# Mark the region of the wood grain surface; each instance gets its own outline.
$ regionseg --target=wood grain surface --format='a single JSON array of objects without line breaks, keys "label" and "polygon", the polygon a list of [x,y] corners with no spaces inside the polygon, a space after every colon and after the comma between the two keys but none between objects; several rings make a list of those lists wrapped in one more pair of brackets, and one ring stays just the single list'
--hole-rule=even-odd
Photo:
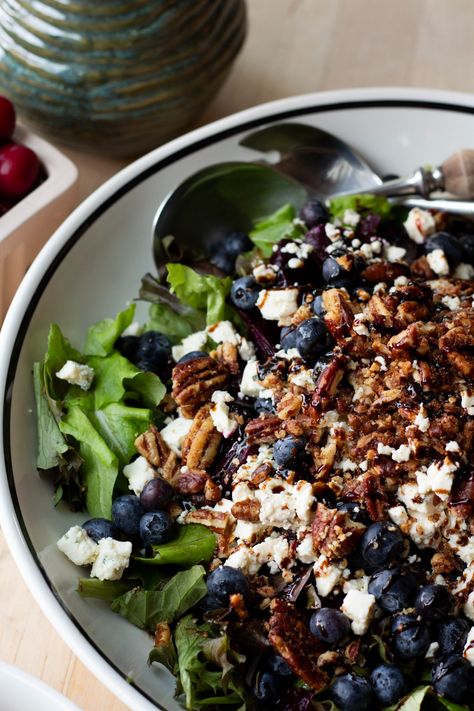
[{"label": "wood grain surface", "polygon": [[[411,86],[474,92],[474,44],[472,40],[474,28],[474,4],[472,0],[331,0],[248,0],[249,30],[247,41],[229,79],[200,121],[205,123],[261,102],[312,91],[354,87],[383,86]],[[0,658],[35,675],[62,692],[85,711],[124,711],[126,707],[117,699],[75,658],[40,611],[18,572],[2,537],[0,537],[0,607],[1,613]],[[126,162],[66,151],[80,168],[80,197],[85,197],[106,179],[124,166]]]}]

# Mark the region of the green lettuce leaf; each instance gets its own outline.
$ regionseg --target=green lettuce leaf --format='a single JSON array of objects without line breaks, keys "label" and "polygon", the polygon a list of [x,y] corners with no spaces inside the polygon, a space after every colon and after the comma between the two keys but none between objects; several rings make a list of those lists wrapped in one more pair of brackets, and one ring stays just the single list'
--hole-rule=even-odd
[{"label": "green lettuce leaf", "polygon": [[168,273],[167,280],[170,285],[171,291],[177,295],[181,302],[191,307],[205,312],[207,326],[226,319],[229,315],[229,308],[226,304],[226,298],[229,294],[232,283],[231,277],[220,278],[212,275],[201,274],[186,266],[174,262],[167,265]]},{"label": "green lettuce leaf", "polygon": [[126,618],[133,624],[141,629],[145,629],[153,633],[158,622],[165,622],[170,623],[178,619],[201,600],[207,594],[207,587],[204,579],[205,571],[202,566],[196,565],[187,570],[176,573],[160,590],[156,591],[133,589],[127,592],[112,603],[112,610]]},{"label": "green lettuce leaf", "polygon": [[53,409],[46,391],[44,380],[44,366],[40,363],[35,363],[33,367],[33,373],[36,408],[37,436],[38,443],[37,464],[38,468],[47,470],[51,468],[58,467],[63,463],[64,459],[63,455],[69,450],[69,446],[59,428],[56,418],[53,413]]},{"label": "green lettuce leaf", "polygon": [[56,324],[51,324],[48,335],[47,348],[44,361],[44,383],[46,394],[53,400],[60,400],[69,387],[69,384],[55,377],[56,372],[60,370],[67,360],[73,360],[83,364],[84,360],[79,352],[71,346],[69,342],[63,335],[60,329]]},{"label": "green lettuce leaf", "polygon": [[411,692],[396,704],[387,708],[386,711],[420,711],[427,695],[431,688],[430,686],[421,686]]},{"label": "green lettuce leaf", "polygon": [[128,580],[120,580],[116,581],[104,580],[100,580],[93,578],[80,578],[78,584],[78,592],[82,597],[100,599],[111,603],[120,596],[124,594],[135,586],[138,581]]},{"label": "green lettuce leaf", "polygon": [[468,707],[455,703],[444,698],[439,696],[435,699],[439,705],[449,711],[467,711]]},{"label": "green lettuce leaf", "polygon": [[361,195],[342,196],[334,198],[330,201],[329,206],[330,214],[332,218],[338,218],[342,220],[345,210],[353,210],[360,213],[369,212],[375,213],[379,215],[383,218],[387,218],[391,216],[392,208],[386,197],[368,194],[359,194]]},{"label": "green lettuce leaf", "polygon": [[263,257],[266,258],[271,257],[273,245],[277,243],[284,238],[294,239],[303,235],[304,231],[298,226],[293,223],[295,216],[295,211],[292,205],[285,204],[275,212],[256,223],[254,228],[249,234],[250,239],[260,251]]},{"label": "green lettuce leaf", "polygon": [[139,562],[145,565],[165,565],[170,564],[188,566],[200,563],[205,563],[211,560],[216,544],[216,538],[214,533],[208,528],[200,524],[187,524],[179,527],[179,532],[176,538],[170,542],[156,546],[152,546],[154,557],[135,557],[135,561]]},{"label": "green lettuce leaf", "polygon": [[139,295],[141,299],[150,302],[149,319],[145,327],[146,330],[157,330],[167,335],[171,342],[175,344],[181,341],[190,334],[204,329],[206,324],[205,315],[200,311],[180,302],[176,295],[171,293],[168,288],[159,283],[152,275],[148,274],[143,278]]},{"label": "green lettuce leaf", "polygon": [[248,698],[242,683],[234,672],[230,649],[227,640],[215,647],[219,649],[220,654],[210,653],[212,638],[220,637],[218,630],[209,624],[198,625],[189,614],[177,623],[174,639],[178,661],[176,666],[179,673],[178,682],[178,695],[182,691],[184,704],[187,709],[193,709],[209,706],[217,708],[224,706],[240,711],[249,710],[255,707],[252,700]]},{"label": "green lettuce leaf", "polygon": [[113,319],[107,318],[91,326],[88,330],[84,351],[86,355],[92,355],[105,357],[111,353],[115,342],[124,330],[132,323],[135,312],[135,304],[129,304],[131,305],[121,312]]},{"label": "green lettuce leaf", "polygon": [[178,674],[176,650],[172,636],[167,644],[162,644],[159,646],[154,646],[149,654],[148,663],[152,664],[153,662],[161,664],[175,676]]}]

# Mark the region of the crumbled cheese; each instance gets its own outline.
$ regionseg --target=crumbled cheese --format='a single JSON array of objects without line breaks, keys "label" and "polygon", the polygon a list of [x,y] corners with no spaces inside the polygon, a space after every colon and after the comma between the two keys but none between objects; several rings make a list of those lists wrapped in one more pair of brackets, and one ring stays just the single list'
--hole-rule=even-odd
[{"label": "crumbled cheese", "polygon": [[143,329],[142,325],[138,322],[132,322],[121,334],[122,337],[133,336],[137,336],[141,334],[143,330]]},{"label": "crumbled cheese", "polygon": [[444,252],[442,249],[435,249],[427,254],[426,257],[429,265],[433,272],[440,276],[445,276],[449,274],[449,265]]},{"label": "crumbled cheese", "polygon": [[89,390],[92,384],[94,376],[94,369],[86,365],[81,364],[72,360],[67,360],[60,370],[56,373],[56,377],[69,383],[78,386],[85,391]]},{"label": "crumbled cheese", "polygon": [[440,536],[440,527],[444,520],[444,513],[434,502],[433,498],[434,494],[430,493],[423,496],[415,484],[408,483],[400,486],[398,490],[398,498],[406,507],[409,517],[409,534],[412,539],[418,546],[423,548],[434,545]]},{"label": "crumbled cheese", "polygon": [[296,549],[296,554],[298,558],[302,563],[306,564],[310,564],[315,562],[316,554],[314,547],[313,538],[311,534],[307,534],[300,542]]},{"label": "crumbled cheese", "polygon": [[415,207],[410,210],[404,224],[405,229],[410,239],[418,244],[422,244],[427,236],[434,233],[436,229],[436,224],[433,215],[428,211]]},{"label": "crumbled cheese", "polygon": [[420,404],[419,410],[415,419],[414,423],[418,428],[422,432],[427,432],[430,426],[430,421],[428,417],[427,418],[427,413],[425,408],[423,404]]},{"label": "crumbled cheese", "polygon": [[365,243],[361,245],[360,250],[361,253],[366,260],[371,260],[373,257],[374,253],[372,248],[372,244]]},{"label": "crumbled cheese", "polygon": [[271,283],[275,281],[278,270],[278,267],[275,265],[261,263],[255,267],[252,271],[254,277],[258,284],[262,284]]},{"label": "crumbled cheese", "polygon": [[225,562],[225,565],[234,568],[241,569],[245,575],[253,575],[257,573],[260,567],[260,564],[254,551],[246,546],[242,545],[234,552],[229,556]]},{"label": "crumbled cheese", "polygon": [[463,607],[463,611],[466,616],[467,617],[472,621],[474,621],[474,591],[471,591]]},{"label": "crumbled cheese", "polygon": [[100,540],[98,544],[98,554],[93,564],[91,571],[91,577],[95,577],[101,580],[118,580],[122,577],[124,570],[128,567],[132,550],[132,543],[128,541],[118,541],[108,537]]},{"label": "crumbled cheese", "polygon": [[267,564],[271,574],[275,574],[280,570],[291,567],[294,563],[290,556],[290,550],[288,542],[283,536],[276,535],[267,537],[260,543],[254,546],[253,550],[257,557],[258,562],[262,565]]},{"label": "crumbled cheese", "polygon": [[315,577],[317,593],[322,597],[325,597],[330,594],[340,581],[343,575],[343,571],[346,566],[346,560],[333,564],[330,563],[325,555],[321,554],[315,563],[313,569]]},{"label": "crumbled cheese", "polygon": [[449,310],[453,311],[460,310],[461,304],[459,297],[446,295],[442,297],[441,301]]},{"label": "crumbled cheese", "polygon": [[400,527],[408,523],[408,515],[406,510],[402,505],[396,506],[388,509],[388,515],[393,522]]},{"label": "crumbled cheese", "polygon": [[291,324],[291,318],[298,308],[298,302],[299,290],[296,288],[288,288],[286,289],[276,289],[270,290],[262,289],[260,293],[256,304],[260,311],[264,319],[278,321],[279,326],[287,326]]},{"label": "crumbled cheese", "polygon": [[405,257],[406,253],[406,248],[398,247],[393,245],[389,245],[385,246],[384,253],[384,257],[390,262],[395,262],[401,260]]},{"label": "crumbled cheese", "polygon": [[435,493],[438,497],[444,500],[449,498],[449,494],[451,490],[454,479],[454,475],[460,464],[451,462],[447,456],[442,462],[435,462],[431,464],[425,472],[423,470],[416,472],[417,483],[419,493],[423,494],[431,492]]},{"label": "crumbled cheese", "polygon": [[385,358],[383,356],[379,355],[377,356],[376,356],[374,360],[379,363],[381,367],[380,369],[382,372],[387,371],[387,367]]},{"label": "crumbled cheese", "polygon": [[[314,499],[313,488],[309,482],[301,480],[294,485],[275,477],[270,477],[260,484],[259,488],[253,492],[254,497],[260,502],[260,509],[259,516],[260,522],[266,525],[278,527],[288,530],[297,522],[308,523],[311,517]],[[232,495],[235,501],[235,487]]]},{"label": "crumbled cheese", "polygon": [[256,355],[255,347],[253,343],[247,339],[243,337],[240,344],[238,348],[239,355],[242,360],[247,361],[255,359]]},{"label": "crumbled cheese", "polygon": [[238,424],[234,417],[231,415],[229,407],[227,403],[234,401],[234,399],[228,392],[216,390],[213,394],[211,399],[213,404],[211,407],[210,412],[211,418],[216,429],[220,433],[227,439],[234,433],[238,426]]},{"label": "crumbled cheese", "polygon": [[355,578],[350,578],[345,581],[343,585],[343,591],[346,595],[350,590],[356,590],[360,592],[366,593],[368,592],[369,576],[363,575],[361,577]]},{"label": "crumbled cheese", "polygon": [[474,275],[474,268],[471,264],[465,263],[460,263],[455,269],[453,275],[456,278],[467,280],[473,279]]},{"label": "crumbled cheese", "polygon": [[154,478],[156,473],[155,469],[150,465],[144,457],[140,456],[138,458],[123,468],[123,473],[129,482],[129,488],[138,496],[139,496],[146,484]]},{"label": "crumbled cheese", "polygon": [[360,248],[361,244],[362,244],[360,240],[356,238],[351,241],[351,245],[353,249],[357,249]]},{"label": "crumbled cheese", "polygon": [[330,222],[328,222],[325,226],[325,231],[326,235],[332,242],[339,238],[340,236],[340,231],[336,225]]},{"label": "crumbled cheese", "polygon": [[411,455],[411,449],[409,445],[402,444],[396,449],[392,447],[379,442],[377,448],[377,453],[383,455],[391,456],[394,461],[401,463],[409,460]]},{"label": "crumbled cheese", "polygon": [[219,343],[227,342],[237,346],[241,343],[241,338],[230,321],[220,321],[207,327],[207,332],[214,342]]},{"label": "crumbled cheese", "polygon": [[275,354],[275,357],[287,360],[300,359],[301,357],[297,348],[291,348],[286,351],[282,349],[277,351]]},{"label": "crumbled cheese", "polygon": [[375,240],[370,243],[371,245],[372,252],[375,254],[381,254],[383,246],[382,242],[379,240]]},{"label": "crumbled cheese", "polygon": [[446,444],[445,451],[450,452],[458,452],[461,450],[457,441],[451,441]]},{"label": "crumbled cheese", "polygon": [[470,664],[474,666],[474,625],[469,631],[463,651],[463,655],[470,663]]},{"label": "crumbled cheese", "polygon": [[93,539],[89,537],[86,531],[81,527],[76,525],[72,527],[62,536],[57,543],[58,549],[63,553],[75,564],[80,566],[91,565],[95,560],[98,554],[98,545]]},{"label": "crumbled cheese", "polygon": [[351,209],[345,209],[342,219],[343,224],[348,226],[355,227],[359,223],[361,218],[360,214],[355,211]]},{"label": "crumbled cheese", "polygon": [[299,387],[304,388],[311,391],[314,390],[316,384],[313,376],[313,372],[308,369],[302,369],[296,373],[290,374],[288,378],[289,382]]},{"label": "crumbled cheese", "polygon": [[303,267],[304,267],[304,261],[298,258],[294,257],[289,259],[287,266],[291,269],[299,269]]},{"label": "crumbled cheese", "polygon": [[[259,397],[271,397],[271,391],[266,391],[263,386],[258,377],[258,364],[257,360],[253,359],[247,362],[242,375],[240,386],[240,395],[256,398]],[[267,393],[264,396],[263,392]]]},{"label": "crumbled cheese", "polygon": [[183,443],[191,428],[193,420],[182,417],[177,417],[164,427],[160,432],[160,434],[165,442],[176,455],[181,456],[182,447]]},{"label": "crumbled cheese", "polygon": [[346,594],[341,607],[342,612],[351,620],[352,631],[357,635],[362,635],[367,632],[375,610],[375,597],[371,594],[354,589],[352,589]]},{"label": "crumbled cheese", "polygon": [[181,343],[172,347],[172,357],[176,362],[189,353],[196,351],[204,351],[208,338],[208,334],[206,330],[198,331],[184,338]]},{"label": "crumbled cheese", "polygon": [[466,410],[469,415],[474,415],[474,394],[466,390],[460,391],[461,399],[461,406]]},{"label": "crumbled cheese", "polygon": [[400,286],[404,286],[408,284],[409,283],[409,279],[405,276],[402,275],[402,276],[397,277],[394,281],[394,286],[396,287]]},{"label": "crumbled cheese", "polygon": [[313,250],[313,246],[311,244],[298,241],[289,242],[280,249],[281,253],[286,253],[294,255],[297,259],[303,260],[307,259]]},{"label": "crumbled cheese", "polygon": [[236,483],[240,481],[250,480],[252,477],[256,469],[263,463],[272,463],[273,449],[267,445],[260,445],[258,453],[255,455],[250,455],[244,463],[242,464],[234,475],[233,480]]},{"label": "crumbled cheese", "polygon": [[251,522],[242,520],[237,520],[234,531],[234,535],[239,543],[252,544],[256,542],[264,532],[268,531],[268,527],[260,523]]},{"label": "crumbled cheese", "polygon": [[369,337],[370,335],[368,328],[365,322],[365,318],[360,317],[356,317],[353,322],[353,329],[358,335],[365,336]]}]

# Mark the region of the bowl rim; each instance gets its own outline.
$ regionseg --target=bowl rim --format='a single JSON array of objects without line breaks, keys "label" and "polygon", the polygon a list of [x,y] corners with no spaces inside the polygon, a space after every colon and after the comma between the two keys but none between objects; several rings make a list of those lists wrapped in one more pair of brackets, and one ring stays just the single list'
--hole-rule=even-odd
[{"label": "bowl rim", "polygon": [[15,233],[15,241],[17,237],[17,230],[29,220],[35,214],[47,206],[69,190],[78,181],[78,170],[74,162],[56,147],[19,123],[16,128],[13,137],[13,141],[23,144],[35,151],[46,173],[46,179],[0,217],[0,245],[8,240],[9,236]]},{"label": "bowl rim", "polygon": [[50,278],[72,246],[96,219],[127,192],[155,172],[188,154],[245,130],[266,123],[325,111],[361,108],[404,108],[435,109],[474,115],[474,96],[466,93],[424,89],[390,88],[340,90],[308,94],[268,102],[231,115],[197,129],[151,151],[114,175],[74,210],[39,253],[22,282],[11,304],[0,333],[0,430],[3,434],[2,456],[0,460],[0,520],[9,548],[24,579],[43,612],[62,638],[94,675],[133,709],[164,708],[133,684],[96,645],[58,597],[39,561],[22,518],[16,493],[11,462],[9,425],[12,387],[19,353],[36,305]]},{"label": "bowl rim", "polygon": [[41,698],[43,702],[47,701],[54,706],[55,711],[80,711],[80,709],[70,700],[58,691],[47,684],[35,676],[15,666],[0,661],[0,679],[5,678],[9,678],[17,687],[28,688]]}]

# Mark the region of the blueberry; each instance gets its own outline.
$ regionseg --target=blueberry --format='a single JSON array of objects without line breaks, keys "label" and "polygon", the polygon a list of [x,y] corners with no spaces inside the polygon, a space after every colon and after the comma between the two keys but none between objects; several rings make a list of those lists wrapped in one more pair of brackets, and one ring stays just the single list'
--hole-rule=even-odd
[{"label": "blueberry", "polygon": [[152,545],[159,545],[168,542],[173,535],[174,523],[169,514],[164,511],[148,511],[140,518],[139,528],[140,536],[145,547]]},{"label": "blueberry", "polygon": [[257,283],[253,277],[245,276],[235,280],[232,285],[230,294],[233,304],[237,307],[243,310],[249,310],[254,307],[258,299],[261,288]]},{"label": "blueberry", "polygon": [[337,677],[332,687],[330,692],[332,700],[341,711],[366,711],[375,707],[375,697],[371,686],[368,680],[353,673],[349,673],[344,675]]},{"label": "blueberry", "polygon": [[474,685],[474,667],[465,659],[461,655],[450,654],[435,665],[432,669],[432,679],[434,688],[437,694],[444,696],[456,703],[460,704],[469,703],[472,699],[472,688]]},{"label": "blueberry", "polygon": [[144,510],[138,498],[134,495],[123,495],[113,501],[112,506],[112,518],[113,524],[127,536],[136,536],[139,531],[140,520],[144,513]]},{"label": "blueberry", "polygon": [[437,640],[439,644],[439,651],[442,656],[446,655],[450,653],[456,653],[461,654],[465,645],[467,636],[471,626],[468,621],[462,618],[456,618],[440,622],[438,630]]},{"label": "blueberry", "polygon": [[199,358],[207,357],[209,353],[202,351],[191,351],[180,358],[176,363],[181,364],[195,360]]},{"label": "blueberry", "polygon": [[139,344],[139,340],[138,336],[129,335],[131,336],[121,336],[115,341],[114,348],[119,351],[119,353],[132,362],[135,362],[137,358],[137,352]]},{"label": "blueberry", "polygon": [[321,608],[312,614],[310,621],[310,630],[313,635],[323,642],[331,646],[339,645],[349,634],[351,629],[349,619],[343,613],[338,610],[330,608]]},{"label": "blueberry", "polygon": [[312,305],[312,309],[315,315],[322,317],[325,312],[325,310],[323,300],[321,295],[317,295],[314,299],[311,305]]},{"label": "blueberry", "polygon": [[215,596],[207,594],[199,603],[199,607],[204,613],[220,609],[223,607],[222,603]]},{"label": "blueberry", "polygon": [[288,350],[296,348],[296,329],[293,327],[285,327],[281,329],[280,336],[280,347],[284,350],[288,351]]},{"label": "blueberry", "polygon": [[299,214],[300,219],[307,225],[308,229],[312,229],[318,225],[327,222],[329,219],[329,214],[327,208],[320,201],[315,198],[310,198],[302,207]]},{"label": "blueberry", "polygon": [[418,613],[430,621],[439,620],[447,617],[453,605],[453,599],[450,593],[446,587],[442,585],[430,584],[421,588],[415,600],[415,607]]},{"label": "blueberry", "polygon": [[337,261],[334,257],[330,256],[324,260],[322,267],[322,274],[324,281],[328,282],[332,282],[333,280],[348,274],[347,270],[344,269]]},{"label": "blueberry", "polygon": [[173,488],[166,480],[160,477],[156,477],[148,482],[144,487],[140,495],[140,503],[145,511],[155,511],[165,508],[171,500],[173,496]]},{"label": "blueberry", "polygon": [[153,363],[157,371],[165,366],[171,354],[171,345],[169,339],[164,334],[157,331],[148,331],[139,336],[139,343],[137,351],[137,360]]},{"label": "blueberry", "polygon": [[275,704],[280,698],[284,689],[284,681],[277,675],[264,670],[259,676],[256,683],[255,696],[260,703],[266,705]]},{"label": "blueberry", "polygon": [[249,591],[249,585],[246,577],[239,569],[235,569],[229,566],[220,566],[208,576],[207,581],[208,594],[215,598],[220,603],[220,607],[227,607],[229,603],[229,596],[233,594],[242,594],[244,598],[248,597]]},{"label": "blueberry", "polygon": [[459,241],[461,245],[463,253],[462,261],[470,264],[474,264],[474,234],[465,234],[460,237]]},{"label": "blueberry", "polygon": [[287,435],[285,438],[277,440],[274,445],[273,454],[275,462],[279,467],[286,468],[294,468],[302,458],[305,452],[305,439],[291,435]]},{"label": "blueberry", "polygon": [[293,672],[285,660],[281,656],[276,654],[272,654],[267,661],[267,665],[270,671],[279,676],[285,679],[289,679],[293,677]]},{"label": "blueberry", "polygon": [[385,611],[391,613],[398,612],[410,606],[415,596],[418,586],[416,578],[410,571],[406,571],[400,568],[400,565],[393,568],[380,570],[374,573],[370,579],[368,587],[368,592],[376,597],[378,605]]},{"label": "blueberry", "polygon": [[85,522],[82,527],[90,538],[97,542],[102,539],[110,537],[116,539],[119,535],[118,529],[115,527],[111,521],[104,518],[94,518]]},{"label": "blueberry", "polygon": [[274,412],[274,404],[270,398],[256,398],[254,402],[254,409],[260,414],[268,414]]},{"label": "blueberry", "polygon": [[370,525],[371,520],[367,512],[359,503],[355,502],[337,502],[336,507],[339,511],[343,513],[347,513],[351,519],[357,522],[361,523],[365,525]]},{"label": "blueberry", "polygon": [[161,370],[161,366],[158,368],[156,362],[148,359],[140,359],[135,362],[136,367],[140,370],[144,372],[148,372],[157,373]]},{"label": "blueberry", "polygon": [[399,668],[392,664],[381,664],[372,671],[370,678],[374,692],[380,705],[384,707],[394,704],[408,692],[408,683],[403,673]]},{"label": "blueberry", "polygon": [[463,255],[462,245],[458,239],[452,235],[446,232],[438,232],[428,237],[424,245],[424,249],[427,254],[435,250],[441,249],[443,251],[450,266],[454,267],[462,261]]},{"label": "blueberry", "polygon": [[369,567],[380,567],[398,558],[403,550],[403,536],[398,526],[388,521],[384,521],[374,523],[367,528],[363,535],[360,548],[362,556]]},{"label": "blueberry", "polygon": [[226,252],[221,248],[220,250],[216,251],[210,259],[210,263],[226,275],[229,275],[233,273],[235,268],[235,257],[232,255]]},{"label": "blueberry", "polygon": [[328,330],[323,320],[316,317],[312,317],[302,322],[296,329],[296,346],[302,358],[309,360],[314,360],[328,351],[331,346],[331,338]]},{"label": "blueberry", "polygon": [[393,619],[391,627],[392,643],[392,649],[396,657],[405,660],[409,660],[421,657],[425,655],[430,645],[431,639],[428,627],[413,614],[398,614]]},{"label": "blueberry", "polygon": [[350,279],[345,276],[337,278],[328,283],[327,287],[330,288],[346,289],[348,292],[352,289],[353,285]]},{"label": "blueberry", "polygon": [[228,254],[234,257],[234,259],[239,255],[252,250],[254,246],[248,235],[242,232],[230,232],[225,238],[221,244],[221,248]]}]

